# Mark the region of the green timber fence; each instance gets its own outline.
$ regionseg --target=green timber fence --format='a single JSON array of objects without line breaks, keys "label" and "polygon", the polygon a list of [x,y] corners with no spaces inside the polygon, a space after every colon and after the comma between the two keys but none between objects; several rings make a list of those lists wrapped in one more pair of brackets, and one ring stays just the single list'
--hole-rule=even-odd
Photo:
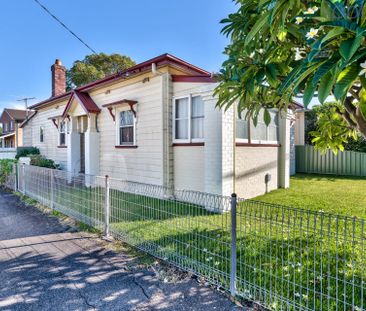
[{"label": "green timber fence", "polygon": [[366,153],[348,151],[340,152],[336,155],[331,151],[327,151],[327,153],[323,154],[312,146],[307,145],[305,146],[296,146],[296,173],[303,173],[328,174],[336,175],[366,177]]}]

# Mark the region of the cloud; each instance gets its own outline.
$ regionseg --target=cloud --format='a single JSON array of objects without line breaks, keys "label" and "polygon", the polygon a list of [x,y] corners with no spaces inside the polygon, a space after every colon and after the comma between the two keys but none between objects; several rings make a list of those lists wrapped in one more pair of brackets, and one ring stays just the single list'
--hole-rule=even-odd
[{"label": "cloud", "polygon": [[19,109],[25,109],[24,103],[16,101],[0,101],[0,109],[8,108]]}]

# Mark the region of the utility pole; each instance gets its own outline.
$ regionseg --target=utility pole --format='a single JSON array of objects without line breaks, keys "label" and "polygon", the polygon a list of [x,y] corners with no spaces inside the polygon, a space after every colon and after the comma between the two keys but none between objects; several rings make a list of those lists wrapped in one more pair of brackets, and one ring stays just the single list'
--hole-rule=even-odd
[{"label": "utility pole", "polygon": [[23,101],[25,105],[26,114],[26,118],[27,120],[29,116],[28,112],[29,114],[28,109],[28,101],[30,100],[37,99],[34,97],[27,97],[23,98],[16,101]]},{"label": "utility pole", "polygon": [[[26,120],[30,119],[29,118],[28,102],[29,100],[33,100],[37,98],[34,97],[25,97],[16,101],[20,102],[24,102],[25,106],[26,114]],[[16,142],[16,147],[18,147],[18,138],[16,138]],[[32,126],[31,128],[31,138],[32,136]],[[16,137],[17,137],[18,134],[16,134]],[[17,132],[19,131],[17,130],[16,130]]]}]

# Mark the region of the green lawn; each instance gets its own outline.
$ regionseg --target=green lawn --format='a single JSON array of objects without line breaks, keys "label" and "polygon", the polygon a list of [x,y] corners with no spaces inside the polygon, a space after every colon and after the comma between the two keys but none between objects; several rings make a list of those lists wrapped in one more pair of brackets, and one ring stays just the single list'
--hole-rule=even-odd
[{"label": "green lawn", "polygon": [[316,211],[321,211],[343,215],[362,218],[366,219],[366,178],[343,177],[324,175],[299,174],[291,178],[291,185],[289,189],[281,189],[273,191],[265,195],[257,197],[256,200],[264,202],[279,204]]},{"label": "green lawn", "polygon": [[[352,306],[366,308],[366,255],[365,225],[363,220],[327,214],[327,212],[352,216],[365,217],[366,200],[362,195],[366,180],[322,176],[298,175],[292,179],[292,189],[275,191],[259,198],[240,202],[237,212],[237,286],[239,294],[247,298],[263,302],[273,309],[286,310],[296,310],[300,307],[307,310],[352,310]],[[229,288],[231,238],[230,213],[213,213],[200,206],[194,204],[111,190],[110,195],[110,224],[112,233],[126,242],[155,256],[162,258],[183,268],[202,275],[208,280],[225,288]],[[55,201],[60,211],[87,223],[98,226],[103,219],[104,193],[102,188],[78,187],[70,187],[66,183],[55,186]],[[41,196],[49,194],[49,189],[42,189]],[[148,193],[151,188],[146,188],[144,193]],[[132,189],[138,189],[131,184]]]}]

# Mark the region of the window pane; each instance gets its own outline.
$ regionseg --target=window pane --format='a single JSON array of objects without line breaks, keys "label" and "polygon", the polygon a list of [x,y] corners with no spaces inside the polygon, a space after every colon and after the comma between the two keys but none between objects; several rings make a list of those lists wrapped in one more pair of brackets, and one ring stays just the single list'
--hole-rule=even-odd
[{"label": "window pane", "polygon": [[251,139],[254,140],[259,140],[263,141],[267,140],[267,126],[263,123],[259,123],[259,121],[256,127],[251,123]]},{"label": "window pane", "polygon": [[65,131],[65,122],[61,122],[60,125],[60,133],[64,133]]},{"label": "window pane", "polygon": [[175,117],[176,119],[187,118],[188,116],[188,98],[184,98],[180,99],[177,99],[175,102]]},{"label": "window pane", "polygon": [[278,127],[274,126],[269,126],[269,132],[268,136],[269,134],[268,140],[271,141],[279,141],[279,131]]},{"label": "window pane", "polygon": [[120,145],[125,144],[133,144],[134,140],[133,133],[133,127],[122,127],[124,128],[120,128]]},{"label": "window pane", "polygon": [[60,145],[65,145],[66,141],[65,143],[65,133],[60,133]]},{"label": "window pane", "polygon": [[237,119],[236,130],[236,138],[243,139],[249,139],[248,126],[248,121],[244,119]]},{"label": "window pane", "polygon": [[271,141],[279,141],[279,125],[278,127],[279,121],[278,112],[274,111],[272,111],[270,112],[271,116],[271,122],[269,126],[268,133],[268,140]]},{"label": "window pane", "polygon": [[124,111],[120,112],[120,126],[124,126],[133,125],[133,116],[134,118],[132,111]]},{"label": "window pane", "polygon": [[176,121],[175,126],[176,124],[175,133],[176,139],[188,139],[188,120],[186,119],[184,120],[176,120],[175,123]]},{"label": "window pane", "polygon": [[203,101],[201,97],[202,96],[195,96],[197,97],[192,97],[192,118],[197,117],[203,117],[204,115],[204,106]]},{"label": "window pane", "polygon": [[204,138],[204,118],[202,117],[200,118],[198,118],[192,119],[192,132],[191,134],[193,139],[202,138]]}]

